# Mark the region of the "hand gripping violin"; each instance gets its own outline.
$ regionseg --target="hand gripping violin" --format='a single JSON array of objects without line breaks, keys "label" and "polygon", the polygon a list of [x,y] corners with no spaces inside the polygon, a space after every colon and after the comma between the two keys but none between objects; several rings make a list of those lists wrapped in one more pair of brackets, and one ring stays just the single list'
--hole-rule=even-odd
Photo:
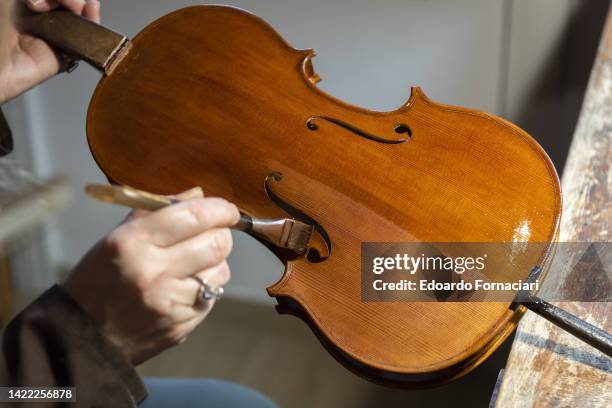
[{"label": "hand gripping violin", "polygon": [[304,257],[271,246],[286,266],[283,277],[266,291],[278,300],[278,311],[302,317],[332,355],[350,369],[371,380],[401,386],[423,386],[449,381],[470,371],[492,353],[515,328],[525,307],[513,308],[511,302],[361,302],[360,247],[362,242],[514,242],[519,231],[523,240],[546,243],[534,259],[520,260],[499,268],[522,268],[518,274],[526,278],[534,264],[544,264],[557,234],[561,208],[560,182],[548,156],[526,132],[499,117],[478,111],[435,103],[415,86],[406,104],[391,112],[374,112],[341,101],[320,90],[312,63],[313,50],[295,50],[265,21],[243,10],[222,6],[199,6],[178,10],[152,23],[131,40],[62,11],[27,18],[25,28],[71,54],[84,59],[104,72],[89,106],[86,134],[95,160],[111,181],[150,192],[167,195],[201,185],[208,195],[219,196],[236,203],[245,213],[259,218],[292,217],[315,227],[316,242]]}]

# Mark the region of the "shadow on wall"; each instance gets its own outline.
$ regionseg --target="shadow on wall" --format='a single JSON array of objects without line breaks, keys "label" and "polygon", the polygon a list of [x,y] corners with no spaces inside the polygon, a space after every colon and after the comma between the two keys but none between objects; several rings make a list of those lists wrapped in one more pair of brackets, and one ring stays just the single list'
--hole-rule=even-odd
[{"label": "shadow on wall", "polygon": [[371,399],[363,407],[398,407],[412,406],[447,407],[454,405],[458,407],[488,407],[500,372],[504,366],[510,351],[513,335],[476,369],[465,376],[446,385],[420,390],[409,390],[393,389],[380,387],[380,392],[371,395]]},{"label": "shadow on wall", "polygon": [[535,137],[549,155],[560,175],[563,170],[581,108],[584,95],[609,7],[609,0],[582,0],[570,18],[563,36],[536,80],[536,86],[532,88],[527,98],[528,102],[514,119],[517,124]]}]

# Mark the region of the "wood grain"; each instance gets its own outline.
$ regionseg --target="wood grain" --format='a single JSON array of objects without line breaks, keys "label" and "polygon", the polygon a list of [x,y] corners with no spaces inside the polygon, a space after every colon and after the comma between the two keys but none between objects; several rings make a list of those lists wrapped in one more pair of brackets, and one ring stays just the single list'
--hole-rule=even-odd
[{"label": "wood grain", "polygon": [[[525,406],[552,407],[608,407],[612,405],[612,361],[604,355],[535,315],[529,312],[520,323],[504,376],[496,406],[501,407],[521,407]],[[612,12],[609,12],[600,47],[587,90],[582,110],[570,151],[563,178],[564,204],[559,240],[566,242],[610,242],[612,238],[611,224],[612,210],[610,171],[612,154]],[[557,305],[607,331],[612,331],[612,309],[609,303],[564,302]],[[554,291],[564,298],[569,298],[588,288],[589,280],[578,280],[571,276],[571,271],[555,269],[547,279],[548,290]]]},{"label": "wood grain", "polygon": [[[456,378],[479,364],[508,336],[523,311],[510,312],[508,303],[443,303],[361,302],[360,251],[361,242],[516,242],[518,230],[522,241],[549,242],[556,236],[561,204],[558,179],[550,160],[536,142],[521,129],[498,117],[474,110],[437,104],[416,87],[405,105],[391,112],[375,112],[344,103],[316,88],[317,76],[310,62],[314,51],[293,49],[264,21],[239,9],[217,6],[202,6],[179,10],[154,22],[132,40],[132,48],[112,73],[100,81],[90,105],[87,128],[89,144],[97,163],[111,180],[155,193],[169,194],[200,185],[208,195],[222,196],[257,217],[287,216],[264,190],[264,181],[274,172],[282,172],[282,179],[268,182],[275,195],[314,219],[329,236],[333,247],[331,256],[322,263],[311,263],[304,259],[283,258],[287,266],[283,279],[268,289],[270,295],[278,298],[285,311],[300,315],[339,360],[361,374],[375,380],[414,385],[434,384]],[[543,259],[547,252],[545,247],[535,257],[519,256],[510,264],[516,276],[525,277],[533,265]],[[508,267],[508,259],[488,260],[493,265]],[[407,127],[411,136],[403,143],[381,143],[408,137]]]}]

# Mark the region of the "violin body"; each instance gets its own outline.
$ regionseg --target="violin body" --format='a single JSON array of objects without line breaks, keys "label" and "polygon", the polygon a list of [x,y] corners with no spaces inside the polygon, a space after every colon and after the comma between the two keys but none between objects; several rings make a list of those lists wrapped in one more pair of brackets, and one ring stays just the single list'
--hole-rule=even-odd
[{"label": "violin body", "polygon": [[[279,311],[303,317],[327,349],[343,364],[366,378],[387,384],[418,387],[450,381],[471,370],[497,348],[515,327],[524,309],[510,310],[510,303],[361,302],[360,251],[361,242],[512,242],[518,239],[536,242],[553,242],[557,232],[561,206],[559,180],[549,159],[539,145],[520,128],[494,115],[433,102],[418,88],[413,88],[407,103],[392,112],[375,112],[342,102],[317,88],[312,62],[313,51],[292,49],[264,20],[238,9],[221,6],[198,6],[177,11],[154,22],[133,39],[130,52],[100,82],[91,101],[87,123],[88,142],[96,162],[112,181],[155,193],[170,194],[200,185],[208,196],[221,196],[256,217],[295,217],[315,223],[329,245],[330,253],[323,257],[298,257],[276,251],[287,267],[281,280],[266,290],[279,301]],[[525,278],[531,269],[519,261],[506,267],[524,267]],[[550,248],[544,247],[538,258],[545,260]]]}]

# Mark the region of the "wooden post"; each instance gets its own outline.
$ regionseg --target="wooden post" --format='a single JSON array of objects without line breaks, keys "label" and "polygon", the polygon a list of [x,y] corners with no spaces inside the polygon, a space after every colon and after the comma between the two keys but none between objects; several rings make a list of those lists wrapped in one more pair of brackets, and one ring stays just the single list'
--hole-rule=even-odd
[{"label": "wooden post", "polygon": [[[528,312],[520,323],[496,402],[496,407],[547,407],[551,406],[572,407],[609,407],[612,403],[612,360],[536,315]],[[581,113],[569,154],[562,182],[564,204],[559,242],[612,242],[612,232],[610,222],[612,218],[611,180],[610,169],[612,162],[612,11],[610,9],[598,53],[586,93]],[[607,331],[612,331],[612,308],[608,303],[564,302],[557,305]],[[569,277],[569,271],[551,271],[547,279],[564,298],[582,289],[579,283]]]},{"label": "wooden post", "polygon": [[6,325],[12,317],[13,313],[13,298],[12,283],[8,259],[0,254],[0,329]]}]

